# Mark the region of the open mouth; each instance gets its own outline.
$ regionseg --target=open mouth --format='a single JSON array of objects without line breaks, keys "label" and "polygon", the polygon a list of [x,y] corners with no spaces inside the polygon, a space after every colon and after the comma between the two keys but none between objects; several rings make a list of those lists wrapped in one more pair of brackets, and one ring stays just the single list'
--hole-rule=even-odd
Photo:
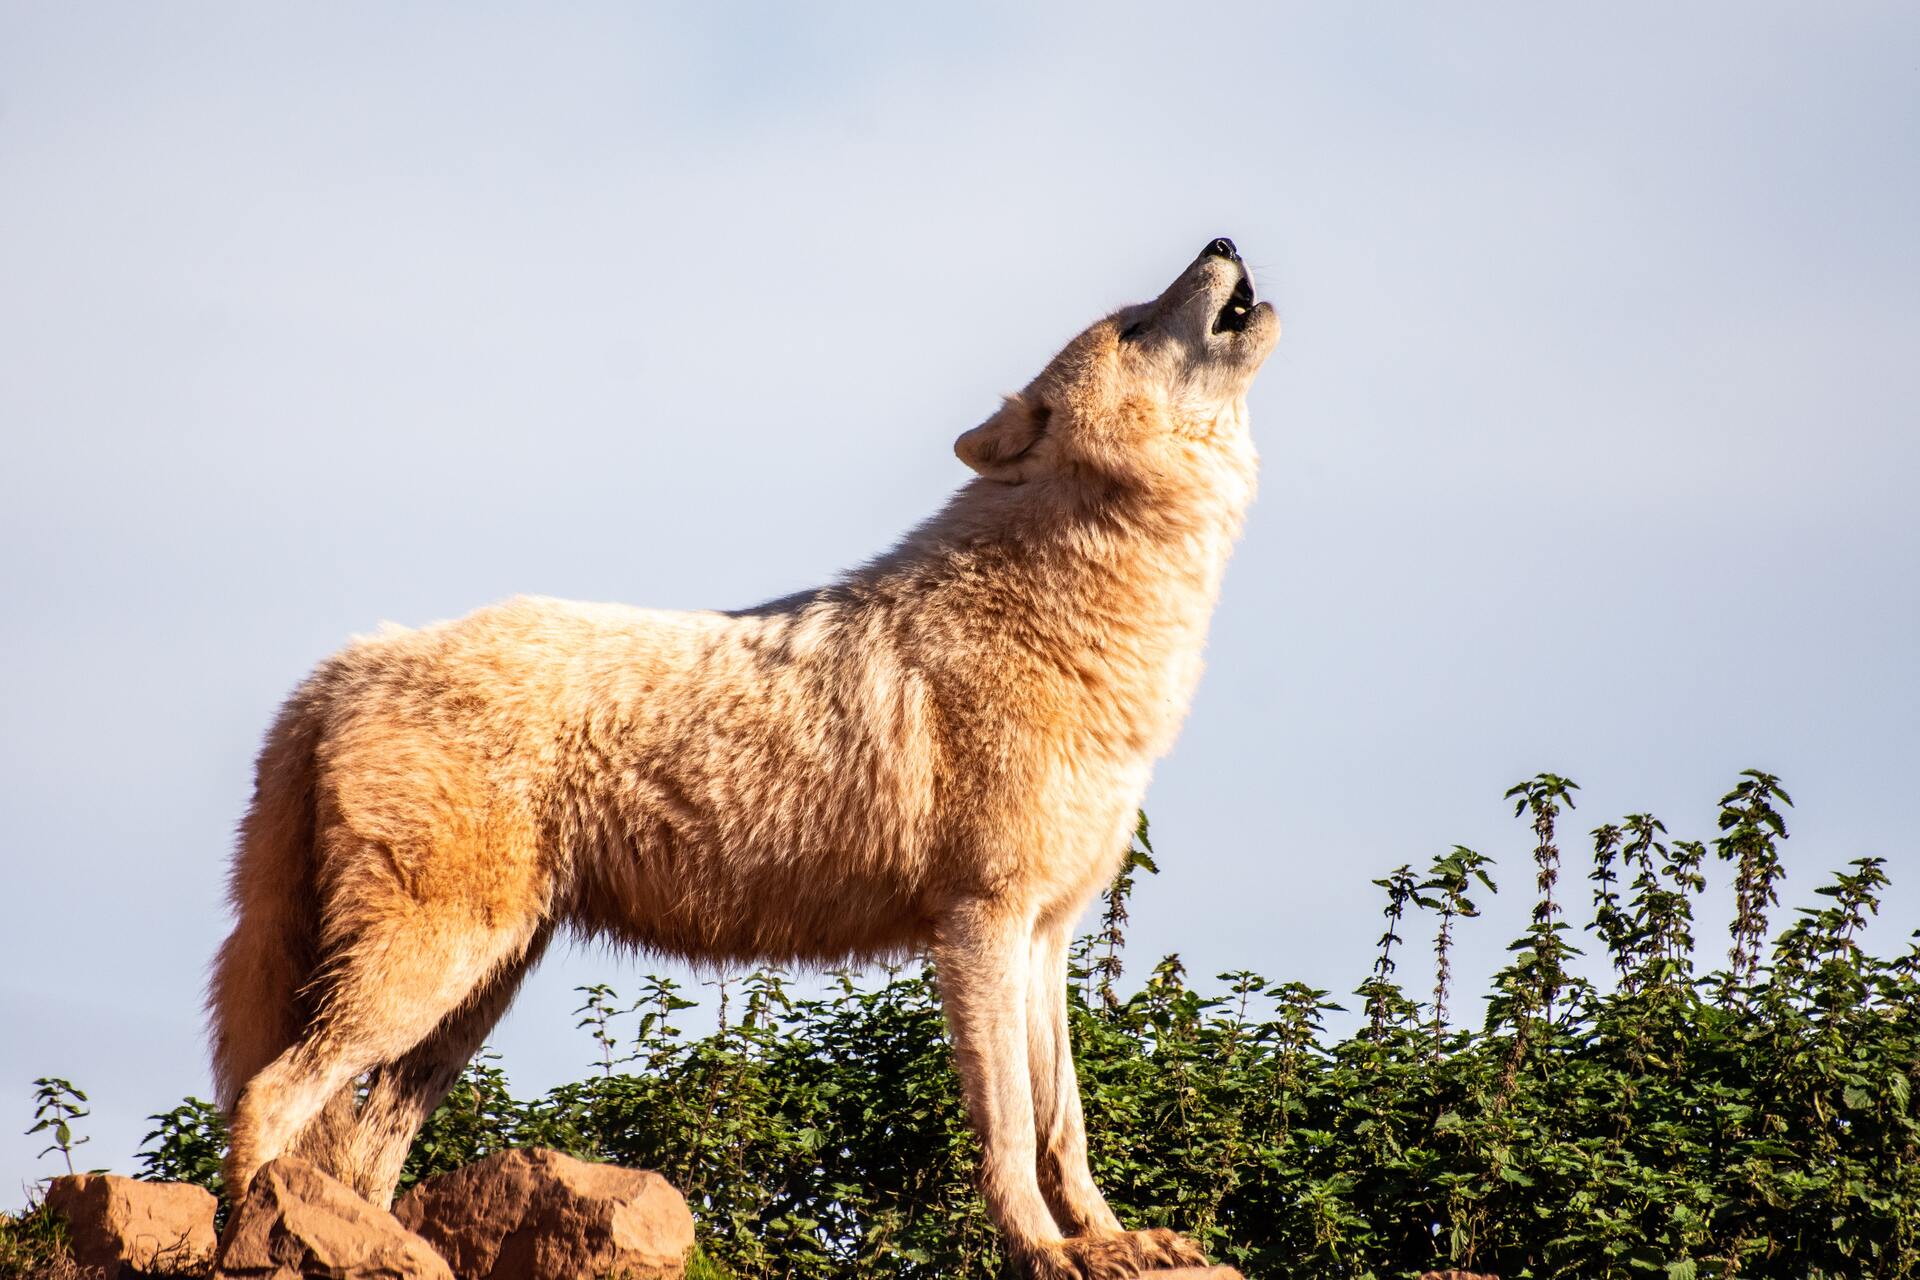
[{"label": "open mouth", "polygon": [[1249,274],[1243,268],[1230,296],[1217,315],[1212,327],[1212,333],[1244,331],[1250,321],[1254,304],[1254,295]]}]

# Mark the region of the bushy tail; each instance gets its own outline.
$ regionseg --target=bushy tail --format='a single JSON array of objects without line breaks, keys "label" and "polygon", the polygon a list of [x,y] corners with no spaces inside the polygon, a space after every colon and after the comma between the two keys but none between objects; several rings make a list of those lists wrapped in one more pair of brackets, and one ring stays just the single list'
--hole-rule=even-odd
[{"label": "bushy tail", "polygon": [[229,881],[229,899],[237,919],[215,960],[207,998],[213,1071],[218,1103],[227,1114],[250,1079],[297,1040],[311,1015],[306,989],[316,966],[317,902],[314,889],[315,759],[319,715],[303,689],[284,706],[258,759],[254,798],[243,821]]}]

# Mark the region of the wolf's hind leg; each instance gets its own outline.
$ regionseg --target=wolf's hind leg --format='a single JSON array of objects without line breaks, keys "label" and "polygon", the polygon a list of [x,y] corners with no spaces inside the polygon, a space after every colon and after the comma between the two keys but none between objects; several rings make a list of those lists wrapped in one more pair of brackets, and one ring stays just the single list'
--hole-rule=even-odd
[{"label": "wolf's hind leg", "polygon": [[543,930],[519,959],[503,966],[429,1036],[399,1060],[376,1070],[345,1146],[345,1177],[366,1200],[380,1208],[390,1205],[413,1142],[424,1122],[447,1094],[511,1002],[525,976],[544,950],[549,935]]},{"label": "wolf's hind leg", "polygon": [[343,1182],[351,1182],[349,1144],[358,1118],[359,1090],[357,1083],[351,1081],[327,1098],[321,1109],[296,1136],[289,1149],[291,1153],[310,1162]]},{"label": "wolf's hind leg", "polygon": [[357,933],[328,960],[323,999],[301,1038],[249,1081],[233,1107],[226,1181],[230,1196],[242,1196],[258,1168],[286,1151],[330,1101],[366,1071],[395,1061],[433,1033],[447,1014],[467,1001],[476,988],[526,953],[533,921],[513,930],[491,927],[463,910],[449,919],[408,902],[399,910],[367,915]]}]

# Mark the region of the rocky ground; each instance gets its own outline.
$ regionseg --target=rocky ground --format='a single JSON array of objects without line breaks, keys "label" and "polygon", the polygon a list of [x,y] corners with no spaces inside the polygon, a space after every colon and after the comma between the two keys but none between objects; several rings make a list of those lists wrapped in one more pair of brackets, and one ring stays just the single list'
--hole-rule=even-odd
[{"label": "rocky ground", "polygon": [[305,1161],[288,1156],[265,1166],[232,1213],[223,1237],[215,1238],[213,1196],[196,1187],[102,1175],[74,1175],[53,1180],[45,1204],[67,1222],[75,1280],[131,1280],[146,1276],[209,1277],[220,1280],[555,1280],[618,1275],[637,1280],[681,1280],[694,1242],[694,1223],[682,1195],[658,1174],[584,1162],[549,1150],[513,1150],[420,1184],[386,1213]]},{"label": "rocky ground", "polygon": [[[264,1167],[232,1214],[223,1237],[215,1234],[215,1197],[198,1187],[93,1173],[54,1178],[44,1202],[67,1223],[71,1260],[48,1280],[137,1280],[157,1276],[219,1280],[572,1280],[617,1275],[629,1280],[682,1280],[694,1243],[694,1221],[682,1195],[659,1174],[581,1161],[549,1149],[509,1150],[417,1185],[386,1213],[305,1161],[287,1156]],[[1231,1267],[1155,1272],[1156,1280],[1241,1280]],[[1463,1272],[1430,1272],[1421,1280],[1496,1280]]]}]

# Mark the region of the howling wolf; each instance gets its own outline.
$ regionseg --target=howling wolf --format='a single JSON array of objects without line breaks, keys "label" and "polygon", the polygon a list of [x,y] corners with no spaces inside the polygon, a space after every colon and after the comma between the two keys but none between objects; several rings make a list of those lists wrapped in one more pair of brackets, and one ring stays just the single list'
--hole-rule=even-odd
[{"label": "howling wolf", "polygon": [[231,875],[236,925],[217,956],[209,999],[218,1094],[232,1126],[226,1186],[239,1195],[264,1163],[287,1151],[306,1155],[380,1205],[390,1202],[410,1140],[503,1012],[557,928],[705,963],[830,963],[922,951],[933,955],[969,1114],[984,1144],[983,1196],[1025,1275],[1106,1278],[1201,1258],[1173,1231],[1125,1231],[1091,1179],[1065,1010],[1067,940],[1077,916],[1116,870],[1154,761],[1169,748],[1191,697],[1220,580],[1256,480],[1245,393],[1280,332],[1230,240],[1212,242],[1158,298],[1100,319],[954,448],[977,476],[889,552],[828,586],[738,613],[682,613],[524,597],[419,630],[387,629],[330,657],[291,695],[266,739]]}]

